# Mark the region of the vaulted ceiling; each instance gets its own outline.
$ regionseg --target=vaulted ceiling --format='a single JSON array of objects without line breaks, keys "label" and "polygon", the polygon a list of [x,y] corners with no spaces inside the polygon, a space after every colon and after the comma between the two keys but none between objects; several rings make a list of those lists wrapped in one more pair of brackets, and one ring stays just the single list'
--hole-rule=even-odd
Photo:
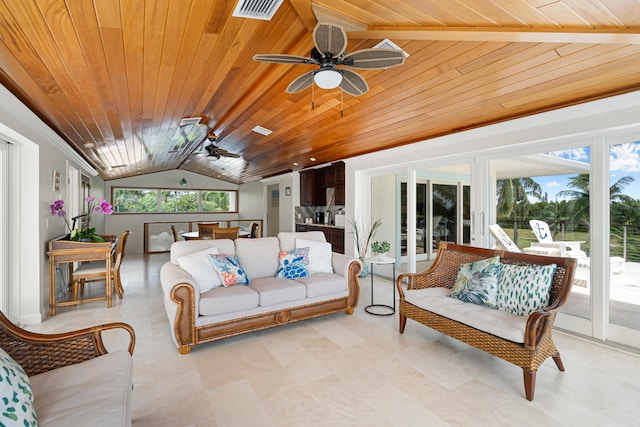
[{"label": "vaulted ceiling", "polygon": [[[290,171],[418,141],[458,131],[640,89],[640,2],[632,0],[410,0],[406,1],[342,0],[285,0],[270,21],[232,17],[237,0],[0,0],[0,81],[97,169],[105,180],[178,168],[240,184]],[[348,33],[347,52],[372,47],[387,37],[409,54],[402,66],[384,70],[357,70],[368,82],[370,90],[357,98],[338,90],[308,89],[292,95],[284,91],[295,78],[314,69],[313,65],[260,64],[251,58],[260,52],[308,56],[313,45],[312,30],[318,21],[342,25]],[[209,158],[203,150],[208,130],[218,135],[216,144],[241,158]],[[274,131],[266,137],[251,130],[257,125]],[[198,124],[180,124],[184,118],[201,118]]]}]

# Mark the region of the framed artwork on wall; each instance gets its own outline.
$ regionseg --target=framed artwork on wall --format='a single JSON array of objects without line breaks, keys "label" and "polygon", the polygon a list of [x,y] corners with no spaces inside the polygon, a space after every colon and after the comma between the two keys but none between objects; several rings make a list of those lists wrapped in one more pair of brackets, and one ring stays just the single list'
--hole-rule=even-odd
[{"label": "framed artwork on wall", "polygon": [[60,191],[60,186],[61,176],[60,171],[54,170],[53,169],[52,180],[52,190],[55,191]]},{"label": "framed artwork on wall", "polygon": [[291,196],[291,187],[285,187],[285,195],[287,196]]}]

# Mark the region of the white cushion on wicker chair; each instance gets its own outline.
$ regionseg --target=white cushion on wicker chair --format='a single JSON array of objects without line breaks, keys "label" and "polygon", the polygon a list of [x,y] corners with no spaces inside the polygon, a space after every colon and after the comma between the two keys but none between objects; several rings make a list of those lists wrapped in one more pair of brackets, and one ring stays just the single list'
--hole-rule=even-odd
[{"label": "white cushion on wicker chair", "polygon": [[127,351],[118,351],[100,356],[85,362],[56,369],[29,378],[35,398],[35,406],[39,427],[57,426],[63,427],[74,426],[129,426],[131,418],[132,375],[132,357]]},{"label": "white cushion on wicker chair", "polygon": [[464,302],[454,298],[449,298],[450,290],[443,287],[438,287],[404,291],[405,301],[426,310],[470,326],[477,329],[517,343],[524,343],[524,334],[527,320],[527,316],[519,316],[503,311],[476,304]]}]

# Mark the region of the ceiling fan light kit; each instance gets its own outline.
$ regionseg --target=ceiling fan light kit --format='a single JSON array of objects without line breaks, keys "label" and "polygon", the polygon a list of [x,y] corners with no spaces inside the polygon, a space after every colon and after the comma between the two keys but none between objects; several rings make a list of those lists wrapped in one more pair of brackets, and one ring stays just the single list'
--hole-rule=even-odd
[{"label": "ceiling fan light kit", "polygon": [[342,80],[342,73],[334,69],[321,69],[314,74],[313,80],[317,86],[323,89],[333,89],[337,87],[341,84]]},{"label": "ceiling fan light kit", "polygon": [[[286,89],[286,93],[297,93],[314,84],[323,89],[333,89],[339,87],[345,92],[353,96],[360,96],[369,89],[365,79],[355,72],[347,68],[368,69],[385,69],[403,64],[405,59],[403,51],[395,49],[364,49],[348,54],[345,51],[347,44],[347,36],[345,31],[342,27],[327,23],[319,22],[313,30],[313,40],[315,46],[310,53],[310,58],[300,56],[284,54],[258,54],[253,57],[255,61],[283,64],[315,64],[321,68],[304,74],[295,79]],[[338,69],[338,66],[347,67]]]}]

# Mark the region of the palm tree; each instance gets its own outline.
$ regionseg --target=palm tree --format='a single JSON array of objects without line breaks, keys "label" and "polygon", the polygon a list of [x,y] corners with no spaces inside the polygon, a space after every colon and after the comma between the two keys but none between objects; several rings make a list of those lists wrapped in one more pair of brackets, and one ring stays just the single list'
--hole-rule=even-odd
[{"label": "palm tree", "polygon": [[[568,185],[571,189],[560,191],[557,195],[571,199],[569,203],[571,210],[570,223],[575,224],[582,223],[589,224],[590,189],[589,182],[589,174],[581,174],[570,178]],[[634,178],[630,176],[624,176],[610,186],[610,203],[623,202],[630,197],[622,193],[624,187],[634,181]]]},{"label": "palm tree", "polygon": [[513,179],[505,179],[497,181],[498,206],[497,207],[498,214],[513,218],[514,230],[514,242],[518,245],[518,221],[522,222],[527,215],[530,207],[529,195],[538,199],[542,199],[542,190],[539,184],[531,178],[515,178]]}]

